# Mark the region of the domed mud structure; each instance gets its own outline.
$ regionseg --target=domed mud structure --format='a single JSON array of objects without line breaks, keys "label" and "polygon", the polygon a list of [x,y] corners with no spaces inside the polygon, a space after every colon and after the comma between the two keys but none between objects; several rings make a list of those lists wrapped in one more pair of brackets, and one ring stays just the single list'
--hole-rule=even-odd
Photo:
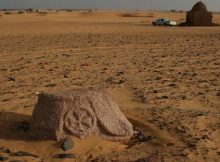
[{"label": "domed mud structure", "polygon": [[194,5],[191,11],[187,12],[186,24],[188,25],[195,26],[209,26],[213,25],[212,20],[213,17],[211,12],[208,12],[207,8],[205,4],[202,2],[200,1]]},{"label": "domed mud structure", "polygon": [[43,139],[52,139],[61,140],[69,136],[74,135],[82,139],[90,135],[96,135],[101,137],[101,138],[113,141],[124,141],[129,139],[133,134],[133,126],[126,118],[122,113],[116,103],[108,92],[104,90],[92,89],[85,89],[81,90],[73,90],[65,93],[55,94],[49,94],[43,93],[39,95],[38,102],[35,107],[32,118],[31,125],[31,133],[33,137]]}]

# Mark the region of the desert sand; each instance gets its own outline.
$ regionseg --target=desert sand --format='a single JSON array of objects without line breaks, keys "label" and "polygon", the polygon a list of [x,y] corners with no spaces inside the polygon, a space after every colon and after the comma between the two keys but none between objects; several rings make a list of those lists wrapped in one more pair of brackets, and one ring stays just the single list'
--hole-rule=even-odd
[{"label": "desert sand", "polygon": [[[180,162],[184,161],[195,162],[217,162],[220,158],[220,45],[220,27],[151,27],[151,21],[162,17],[168,17],[180,23],[185,21],[185,12],[133,11],[78,11],[70,12],[62,11],[45,11],[49,14],[30,13],[26,14],[17,14],[17,10],[8,15],[1,11],[0,16],[0,124],[0,156],[9,159],[5,161],[18,160],[25,162],[48,162],[97,161],[104,162],[115,161],[120,162],[151,161]],[[29,133],[17,128],[23,121],[29,122],[39,93],[43,92],[54,93],[64,90],[92,87],[108,88],[121,109],[135,128],[136,134],[128,143],[111,142],[91,136],[83,140],[73,137],[76,147],[66,152],[75,154],[76,159],[59,159],[55,155],[65,153],[56,141],[48,140],[34,140],[30,138]],[[18,151],[24,151],[38,156],[15,156]],[[213,19],[215,23],[220,23],[220,14],[215,13]]]}]

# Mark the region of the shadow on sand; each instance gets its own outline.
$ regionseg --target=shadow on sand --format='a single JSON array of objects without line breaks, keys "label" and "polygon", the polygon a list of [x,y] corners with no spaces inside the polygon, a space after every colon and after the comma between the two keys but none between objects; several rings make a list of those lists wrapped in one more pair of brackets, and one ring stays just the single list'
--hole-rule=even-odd
[{"label": "shadow on sand", "polygon": [[0,112],[0,139],[13,140],[30,141],[34,139],[31,139],[30,134],[28,131],[23,131],[25,130],[18,129],[19,125],[21,125],[21,123],[25,121],[25,122],[29,123],[31,118],[31,116],[27,115],[10,112]]}]

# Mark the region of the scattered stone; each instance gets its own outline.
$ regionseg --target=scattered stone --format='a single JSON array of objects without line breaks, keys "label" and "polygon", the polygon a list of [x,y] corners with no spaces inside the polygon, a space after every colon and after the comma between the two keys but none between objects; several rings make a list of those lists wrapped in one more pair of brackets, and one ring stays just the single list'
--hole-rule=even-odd
[{"label": "scattered stone", "polygon": [[0,147],[0,151],[4,153],[11,153],[11,150],[7,148],[3,147]]},{"label": "scattered stone", "polygon": [[8,162],[24,162],[26,161],[16,160],[12,160],[10,161]]},{"label": "scattered stone", "polygon": [[72,55],[68,54],[61,54],[66,57],[70,57]]},{"label": "scattered stone", "polygon": [[186,100],[187,97],[184,95],[182,95],[180,96],[182,100]]},{"label": "scattered stone", "polygon": [[17,152],[9,154],[12,156],[27,156],[36,158],[40,157],[38,156],[24,151],[19,151]]},{"label": "scattered stone", "polygon": [[169,99],[169,97],[165,95],[157,97],[157,99]]},{"label": "scattered stone", "polygon": [[188,147],[192,148],[196,148],[196,143],[192,141],[193,142],[188,143]]},{"label": "scattered stone", "polygon": [[7,71],[9,69],[4,68],[1,68],[0,71]]},{"label": "scattered stone", "polygon": [[174,83],[169,84],[168,86],[172,87],[176,87],[177,85]]},{"label": "scattered stone", "polygon": [[89,64],[88,63],[84,63],[80,65],[82,66],[80,67],[89,66]]},{"label": "scattered stone", "polygon": [[158,76],[157,76],[153,79],[156,80],[161,80],[163,78]]},{"label": "scattered stone", "polygon": [[210,138],[206,135],[203,135],[202,138],[203,140],[208,139]]},{"label": "scattered stone", "polygon": [[153,139],[152,136],[147,136],[141,132],[139,132],[137,136],[138,142],[146,142]]},{"label": "scattered stone", "polygon": [[220,92],[219,91],[216,95],[216,96],[220,96]]},{"label": "scattered stone", "polygon": [[76,158],[76,156],[75,155],[70,153],[71,154],[58,154],[57,157],[61,159],[70,158]]},{"label": "scattered stone", "polygon": [[174,146],[176,144],[172,143],[167,143],[166,146]]},{"label": "scattered stone", "polygon": [[131,137],[130,146],[131,146],[136,143],[140,143],[147,142],[153,139],[153,137],[149,135],[146,135],[139,131],[136,131],[136,134],[135,132],[132,138]]},{"label": "scattered stone", "polygon": [[66,69],[63,73],[64,78],[70,78],[70,70]]},{"label": "scattered stone", "polygon": [[186,130],[184,126],[179,126],[176,128],[179,132],[186,133]]},{"label": "scattered stone", "polygon": [[54,87],[58,85],[54,83],[53,83],[46,85],[46,87]]},{"label": "scattered stone", "polygon": [[126,79],[122,79],[124,78],[120,79],[112,77],[109,78],[105,81],[110,84],[122,84],[126,82]]},{"label": "scattered stone", "polygon": [[120,76],[124,74],[124,71],[118,71],[117,74],[117,76]]},{"label": "scattered stone", "polygon": [[1,100],[4,102],[6,102],[12,100],[9,98],[6,99]]},{"label": "scattered stone", "polygon": [[62,149],[65,151],[70,150],[74,147],[74,143],[72,139],[68,138],[67,140],[66,138],[62,144]]},{"label": "scattered stone", "polygon": [[8,81],[13,81],[17,80],[13,77],[8,77],[8,79],[7,77]]}]

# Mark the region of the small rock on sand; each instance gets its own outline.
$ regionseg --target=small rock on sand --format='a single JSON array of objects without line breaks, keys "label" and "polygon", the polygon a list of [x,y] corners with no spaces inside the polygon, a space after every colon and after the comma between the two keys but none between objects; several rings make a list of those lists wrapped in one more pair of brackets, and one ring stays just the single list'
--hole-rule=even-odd
[{"label": "small rock on sand", "polygon": [[74,143],[72,139],[65,139],[62,145],[62,149],[65,151],[72,149],[74,147]]},{"label": "small rock on sand", "polygon": [[0,156],[0,161],[5,161],[9,159],[6,157]]}]

